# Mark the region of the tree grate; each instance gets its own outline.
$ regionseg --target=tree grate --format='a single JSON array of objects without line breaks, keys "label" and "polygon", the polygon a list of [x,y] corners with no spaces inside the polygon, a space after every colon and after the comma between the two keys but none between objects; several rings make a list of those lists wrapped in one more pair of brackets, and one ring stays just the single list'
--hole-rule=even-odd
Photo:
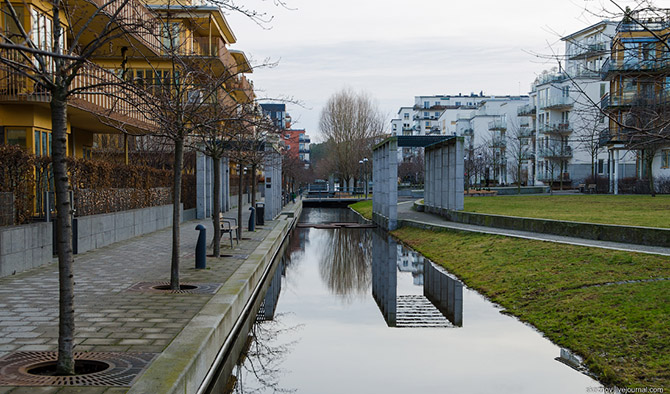
[{"label": "tree grate", "polygon": [[57,358],[57,352],[14,352],[0,359],[0,386],[102,386],[129,387],[158,354],[156,353],[124,353],[102,352],[74,352],[74,360],[82,360],[100,362],[110,365],[107,369],[93,373],[70,376],[47,376],[31,374],[26,371],[42,364],[55,362]]},{"label": "tree grate", "polygon": [[174,290],[166,289],[167,290],[155,288],[162,286],[169,286],[170,282],[138,282],[127,289],[127,291],[170,294],[215,294],[221,286],[221,283],[180,283],[181,286],[188,287],[187,289]]}]

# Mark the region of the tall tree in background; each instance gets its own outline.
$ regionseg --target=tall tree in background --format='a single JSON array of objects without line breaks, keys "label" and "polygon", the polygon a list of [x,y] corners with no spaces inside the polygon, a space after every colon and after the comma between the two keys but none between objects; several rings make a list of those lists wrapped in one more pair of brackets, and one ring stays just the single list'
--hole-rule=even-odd
[{"label": "tall tree in background", "polygon": [[382,113],[375,101],[367,93],[357,93],[349,89],[344,89],[330,97],[321,113],[320,122],[320,129],[326,140],[332,141],[334,149],[332,153],[335,169],[343,182],[347,184],[355,177],[359,170],[359,161],[364,157],[371,157],[371,148],[376,138],[382,135],[386,124],[386,118]]}]

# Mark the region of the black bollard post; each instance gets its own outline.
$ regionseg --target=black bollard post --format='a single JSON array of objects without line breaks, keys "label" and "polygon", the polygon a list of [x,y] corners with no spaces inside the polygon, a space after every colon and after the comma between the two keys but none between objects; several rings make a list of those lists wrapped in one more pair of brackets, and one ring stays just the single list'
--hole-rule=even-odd
[{"label": "black bollard post", "polygon": [[254,207],[250,207],[249,210],[251,211],[248,223],[248,231],[255,231],[255,209]]},{"label": "black bollard post", "polygon": [[195,254],[195,269],[206,269],[206,229],[202,224],[198,224],[195,229],[200,231],[197,242]]}]

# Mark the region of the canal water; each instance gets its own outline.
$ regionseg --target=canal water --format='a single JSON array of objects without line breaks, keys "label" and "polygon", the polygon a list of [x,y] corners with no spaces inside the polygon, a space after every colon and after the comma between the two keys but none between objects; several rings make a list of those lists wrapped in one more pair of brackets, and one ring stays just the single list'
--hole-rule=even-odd
[{"label": "canal water", "polygon": [[[562,350],[535,330],[512,317],[500,313],[500,308],[464,285],[456,278],[420,255],[400,245],[386,234],[376,229],[332,229],[298,228],[292,237],[286,255],[275,272],[251,331],[247,349],[235,371],[237,393],[273,393],[278,392],[323,393],[581,393],[600,385],[589,377],[556,360]],[[349,210],[305,208],[300,219],[301,223],[352,222],[359,221],[358,216]]]}]

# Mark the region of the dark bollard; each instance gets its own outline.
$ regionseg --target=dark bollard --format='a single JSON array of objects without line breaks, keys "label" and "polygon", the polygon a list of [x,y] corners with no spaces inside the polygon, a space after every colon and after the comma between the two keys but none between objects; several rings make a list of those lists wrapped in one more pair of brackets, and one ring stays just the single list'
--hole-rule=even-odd
[{"label": "dark bollard", "polygon": [[248,231],[255,231],[255,209],[254,207],[250,207],[249,210],[251,211],[248,223]]},{"label": "dark bollard", "polygon": [[195,229],[200,231],[197,242],[195,254],[195,269],[206,269],[206,229],[202,224],[198,224]]}]

